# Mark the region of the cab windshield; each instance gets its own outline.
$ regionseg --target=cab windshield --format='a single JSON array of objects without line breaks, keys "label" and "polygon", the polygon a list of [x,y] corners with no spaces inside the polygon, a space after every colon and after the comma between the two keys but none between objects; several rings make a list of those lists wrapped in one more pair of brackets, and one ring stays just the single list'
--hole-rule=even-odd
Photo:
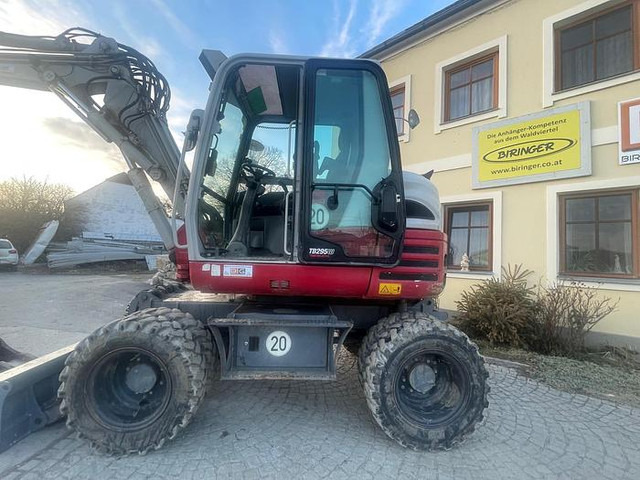
[{"label": "cab windshield", "polygon": [[[229,255],[229,244],[233,243],[239,252],[233,256],[254,255],[267,256],[283,254],[282,235],[278,231],[284,224],[284,197],[293,187],[292,177],[300,67],[249,64],[240,67],[229,76],[217,115],[217,123],[212,135],[204,173],[201,183],[201,194],[199,204],[199,233],[205,250],[211,250],[213,255]],[[279,218],[272,218],[276,212]]]}]

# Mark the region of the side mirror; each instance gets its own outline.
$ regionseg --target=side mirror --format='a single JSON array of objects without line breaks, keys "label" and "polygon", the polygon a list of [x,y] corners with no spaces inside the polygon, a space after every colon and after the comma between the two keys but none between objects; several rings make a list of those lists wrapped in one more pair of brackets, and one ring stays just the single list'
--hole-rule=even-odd
[{"label": "side mirror", "polygon": [[394,232],[398,231],[399,221],[398,209],[399,205],[399,196],[396,187],[391,183],[385,183],[380,190],[380,205],[378,213],[378,223],[383,229],[389,232]]},{"label": "side mirror", "polygon": [[203,123],[204,115],[204,110],[200,109],[196,109],[192,111],[185,133],[184,131],[185,138],[183,146],[184,153],[190,151],[194,149],[197,143],[199,132]]},{"label": "side mirror", "polygon": [[414,109],[411,109],[408,114],[408,122],[410,129],[414,129],[420,122],[420,119],[417,113]]},{"label": "side mirror", "polygon": [[210,148],[209,152],[205,166],[205,175],[211,176],[215,176],[217,168],[217,150],[214,148]]}]

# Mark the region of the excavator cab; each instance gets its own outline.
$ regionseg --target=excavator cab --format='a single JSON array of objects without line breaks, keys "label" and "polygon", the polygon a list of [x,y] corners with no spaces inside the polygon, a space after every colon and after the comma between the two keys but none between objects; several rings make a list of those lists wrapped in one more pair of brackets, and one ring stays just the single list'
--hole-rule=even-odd
[{"label": "excavator cab", "polygon": [[188,243],[195,259],[258,263],[269,262],[316,264],[391,265],[398,261],[404,229],[404,208],[401,169],[393,115],[383,71],[374,62],[362,60],[297,59],[288,57],[234,57],[223,64],[214,77],[211,98],[192,175],[192,190],[197,229],[191,229]]}]

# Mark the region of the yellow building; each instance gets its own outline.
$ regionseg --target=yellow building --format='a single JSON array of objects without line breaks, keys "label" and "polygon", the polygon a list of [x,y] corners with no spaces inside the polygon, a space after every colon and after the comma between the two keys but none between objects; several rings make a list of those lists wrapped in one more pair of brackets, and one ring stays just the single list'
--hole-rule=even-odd
[{"label": "yellow building", "polygon": [[[445,229],[450,239],[447,286],[440,300],[441,308],[454,309],[461,292],[480,280],[500,275],[501,266],[521,264],[535,272],[535,277],[552,282],[561,279],[577,279],[600,288],[600,294],[620,299],[618,310],[597,325],[591,340],[639,346],[640,342],[640,224],[638,208],[640,184],[640,70],[640,0],[617,1],[613,0],[460,0],[366,52],[361,56],[379,59],[388,77],[396,115],[407,117],[409,109],[417,110],[422,123],[410,132],[406,122],[397,122],[404,168],[421,174],[434,169],[433,179],[440,191]],[[462,271],[463,255],[469,258],[469,271]]]}]

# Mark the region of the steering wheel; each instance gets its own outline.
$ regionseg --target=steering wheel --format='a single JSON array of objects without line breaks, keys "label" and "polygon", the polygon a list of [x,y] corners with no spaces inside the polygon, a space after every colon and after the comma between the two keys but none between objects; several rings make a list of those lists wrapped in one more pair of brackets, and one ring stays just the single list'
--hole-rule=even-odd
[{"label": "steering wheel", "polygon": [[252,179],[259,182],[262,177],[268,176],[275,177],[277,176],[275,172],[269,168],[255,163],[250,159],[246,159],[242,165],[240,174],[247,180],[251,175]]}]

